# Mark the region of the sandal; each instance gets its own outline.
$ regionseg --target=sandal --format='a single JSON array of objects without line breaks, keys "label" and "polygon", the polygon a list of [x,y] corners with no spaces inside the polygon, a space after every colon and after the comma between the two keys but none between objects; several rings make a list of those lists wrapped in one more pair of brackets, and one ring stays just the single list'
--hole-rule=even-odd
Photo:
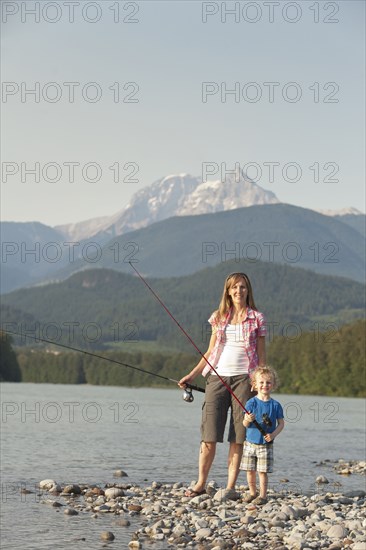
[{"label": "sandal", "polygon": [[187,489],[186,493],[185,491],[185,496],[191,498],[205,494],[206,494],[206,490],[204,489],[200,491],[196,491],[192,489]]},{"label": "sandal", "polygon": [[250,503],[256,499],[257,497],[257,495],[254,495],[250,494],[244,497],[244,502],[246,503]]},{"label": "sandal", "polygon": [[268,502],[267,498],[264,498],[259,496],[252,500],[252,504],[257,505],[263,505],[267,503]]}]

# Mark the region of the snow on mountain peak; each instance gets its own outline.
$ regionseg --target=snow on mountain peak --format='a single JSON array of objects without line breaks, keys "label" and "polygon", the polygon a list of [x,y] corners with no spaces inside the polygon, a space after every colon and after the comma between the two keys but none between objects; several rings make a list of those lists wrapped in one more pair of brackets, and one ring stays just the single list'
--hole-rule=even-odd
[{"label": "snow on mountain peak", "polygon": [[[95,224],[96,231],[92,231],[90,221],[78,224],[79,233],[85,234],[85,230],[89,230],[89,238],[100,232],[106,232],[111,235],[120,235],[133,230],[148,226],[152,223],[174,216],[196,215],[228,210],[260,204],[269,204],[280,203],[273,192],[265,190],[248,178],[238,174],[229,176],[225,181],[217,180],[208,180],[204,182],[199,178],[186,173],[176,174],[171,174],[156,181],[151,185],[136,192],[124,209],[111,216],[109,223],[104,219]],[[70,237],[75,228],[70,227]]]},{"label": "snow on mountain peak", "polygon": [[318,210],[318,212],[324,215],[333,217],[334,216],[354,215],[363,215],[363,213],[359,210],[354,207],[347,207],[349,208],[345,208],[338,210],[332,210],[328,209],[322,210]]}]

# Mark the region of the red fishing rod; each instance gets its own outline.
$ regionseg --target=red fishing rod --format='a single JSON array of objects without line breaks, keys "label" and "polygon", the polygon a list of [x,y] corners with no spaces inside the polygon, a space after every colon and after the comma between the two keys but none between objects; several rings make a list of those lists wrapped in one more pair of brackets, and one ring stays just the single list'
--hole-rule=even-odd
[{"label": "red fishing rod", "polygon": [[[132,263],[128,262],[138,276],[151,292],[171,318],[177,325],[203,359],[205,360],[207,364],[218,377],[222,383],[230,393],[235,399],[246,414],[250,414],[248,410],[244,406],[239,399],[213,366],[210,362],[201,351],[190,336],[180,324],[163,302],[157,294],[147,282]],[[259,423],[255,420],[253,420],[253,423],[263,436],[267,435],[267,434]]]}]

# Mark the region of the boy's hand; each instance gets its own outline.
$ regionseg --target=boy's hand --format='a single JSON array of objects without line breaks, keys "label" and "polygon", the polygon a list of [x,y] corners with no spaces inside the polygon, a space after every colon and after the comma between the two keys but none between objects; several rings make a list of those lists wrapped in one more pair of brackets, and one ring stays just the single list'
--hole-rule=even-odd
[{"label": "boy's hand", "polygon": [[246,423],[250,423],[254,421],[255,419],[255,415],[252,413],[245,413],[244,418],[244,420]]},{"label": "boy's hand", "polygon": [[264,438],[266,441],[268,443],[274,440],[275,438],[274,436],[273,438],[273,433],[267,433],[264,437]]}]

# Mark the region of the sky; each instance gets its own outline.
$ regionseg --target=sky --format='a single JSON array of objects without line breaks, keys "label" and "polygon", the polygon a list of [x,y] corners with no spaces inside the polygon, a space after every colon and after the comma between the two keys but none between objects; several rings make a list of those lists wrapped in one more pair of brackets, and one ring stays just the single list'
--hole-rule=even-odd
[{"label": "sky", "polygon": [[228,171],[238,168],[265,189],[273,191],[280,201],[312,209],[337,210],[352,206],[365,212],[365,26],[365,3],[361,1],[209,1],[66,1],[2,2],[1,195],[1,218],[5,221],[37,221],[52,226],[112,215],[124,209],[135,192],[170,174],[188,173],[199,178],[225,181]]}]

